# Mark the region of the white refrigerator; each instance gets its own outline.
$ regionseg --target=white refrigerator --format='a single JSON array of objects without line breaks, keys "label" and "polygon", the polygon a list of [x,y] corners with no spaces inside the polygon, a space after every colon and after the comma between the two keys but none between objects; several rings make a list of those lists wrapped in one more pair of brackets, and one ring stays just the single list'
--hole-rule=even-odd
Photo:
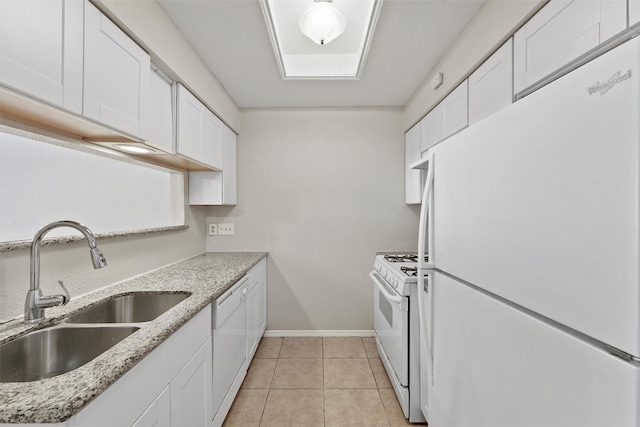
[{"label": "white refrigerator", "polygon": [[429,177],[421,221],[420,250],[428,250],[434,269],[424,269],[420,289],[422,407],[430,426],[640,426],[640,40],[634,38],[433,148],[429,154]]}]

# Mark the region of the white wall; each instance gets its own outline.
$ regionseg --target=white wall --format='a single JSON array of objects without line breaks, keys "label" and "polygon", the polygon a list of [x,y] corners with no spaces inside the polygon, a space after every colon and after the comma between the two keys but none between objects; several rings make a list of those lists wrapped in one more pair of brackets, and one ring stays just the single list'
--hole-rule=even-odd
[{"label": "white wall", "polygon": [[[199,254],[205,252],[205,211],[203,207],[193,208],[186,206],[185,222],[191,227],[187,230],[132,237],[98,240],[98,246],[108,261],[108,266],[94,271],[92,266],[86,241],[58,246],[41,248],[41,287],[46,295],[61,293],[56,280],[63,280],[72,298],[79,296],[126,279]],[[29,287],[30,252],[28,248],[0,253],[0,323],[23,314],[25,297]],[[119,205],[105,208],[121,209]],[[90,227],[91,223],[87,220],[86,225]]]},{"label": "white wall", "polygon": [[208,207],[207,223],[235,222],[235,236],[208,237],[207,250],[266,250],[270,253],[268,268],[268,330],[373,330],[373,286],[369,276],[376,251],[391,250],[417,250],[418,209],[404,204],[403,173],[404,144],[402,111],[398,109],[313,109],[309,110],[250,110],[242,113],[242,133],[239,137],[239,201],[236,207]]}]

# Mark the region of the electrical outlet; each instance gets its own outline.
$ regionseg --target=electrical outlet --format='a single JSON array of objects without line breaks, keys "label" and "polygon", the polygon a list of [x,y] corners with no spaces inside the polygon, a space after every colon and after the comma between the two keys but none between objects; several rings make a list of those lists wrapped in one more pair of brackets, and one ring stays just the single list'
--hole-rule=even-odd
[{"label": "electrical outlet", "polygon": [[216,224],[209,224],[208,227],[208,235],[211,236],[218,235],[218,225]]},{"label": "electrical outlet", "polygon": [[221,223],[219,224],[218,225],[218,234],[221,235],[233,235],[234,233],[234,223]]}]

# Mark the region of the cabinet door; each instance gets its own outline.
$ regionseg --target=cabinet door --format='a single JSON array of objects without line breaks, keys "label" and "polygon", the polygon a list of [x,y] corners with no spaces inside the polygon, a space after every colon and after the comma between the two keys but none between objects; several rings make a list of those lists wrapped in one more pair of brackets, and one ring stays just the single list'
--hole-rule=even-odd
[{"label": "cabinet door", "polygon": [[223,152],[223,168],[222,172],[189,172],[189,205],[235,205],[237,201],[237,138],[234,132],[223,124],[222,134]]},{"label": "cabinet door", "polygon": [[423,156],[429,148],[443,139],[444,135],[443,122],[443,106],[440,102],[436,107],[427,114],[420,122],[421,132],[421,152]]},{"label": "cabinet door", "polygon": [[149,55],[94,6],[86,1],[85,6],[84,92],[84,101],[83,112],[85,116],[116,129],[144,139],[143,124],[148,101],[150,62]]},{"label": "cabinet door", "polygon": [[257,283],[249,293],[247,299],[247,364],[250,363],[257,349],[260,338],[258,335],[258,298],[259,286]]},{"label": "cabinet door", "polygon": [[203,127],[202,134],[203,140],[201,145],[202,151],[202,158],[204,163],[220,170],[223,170],[222,157],[222,133],[224,125],[212,112],[205,108],[203,116]]},{"label": "cabinet door", "polygon": [[212,352],[211,339],[210,337],[171,382],[170,386],[171,392],[171,426],[207,426],[213,418],[212,392]]},{"label": "cabinet door", "polygon": [[262,259],[257,265],[252,268],[248,274],[249,278],[248,285],[250,289],[247,299],[247,327],[248,331],[247,340],[247,363],[250,363],[256,351],[261,338],[266,328],[267,314],[267,294],[266,296],[267,285],[266,259]]},{"label": "cabinet door", "polygon": [[148,139],[148,144],[165,152],[175,154],[173,124],[174,120],[173,95],[172,83],[152,67],[150,74],[150,79],[149,104],[148,115],[145,119],[144,129]]},{"label": "cabinet door", "polygon": [[640,0],[629,0],[628,11],[629,14],[628,19],[629,23],[629,27],[633,26],[639,23],[640,21]]},{"label": "cabinet door", "polygon": [[177,126],[176,149],[177,153],[203,164],[216,169],[222,169],[222,132],[223,124],[211,111],[182,85],[177,85]]},{"label": "cabinet door", "polygon": [[163,391],[132,426],[133,427],[171,427],[171,399],[170,388],[168,385]]},{"label": "cabinet door", "polygon": [[258,343],[266,330],[267,320],[267,280],[266,275],[258,286],[257,300],[256,304],[257,308],[257,319]]},{"label": "cabinet door", "polygon": [[469,124],[470,126],[496,112],[512,103],[513,97],[513,43],[510,38],[506,43],[481,65],[468,79],[469,89]]},{"label": "cabinet door", "polygon": [[222,205],[235,205],[237,202],[237,135],[230,129],[226,126],[224,126],[222,132],[223,171],[222,174]]},{"label": "cabinet door", "polygon": [[421,197],[421,170],[411,169],[410,165],[420,160],[421,154],[421,128],[420,124],[416,124],[413,128],[406,132],[405,137],[405,203],[410,204],[419,204]]},{"label": "cabinet door", "polygon": [[1,0],[0,5],[0,71],[0,84],[78,114],[82,114],[83,50],[83,0]]},{"label": "cabinet door", "polygon": [[442,106],[443,126],[443,140],[468,126],[468,85],[467,80],[465,80],[441,102]]},{"label": "cabinet door", "polygon": [[528,21],[514,36],[514,92],[518,93],[587,52],[626,28],[626,9],[627,5],[625,0],[553,0]]}]

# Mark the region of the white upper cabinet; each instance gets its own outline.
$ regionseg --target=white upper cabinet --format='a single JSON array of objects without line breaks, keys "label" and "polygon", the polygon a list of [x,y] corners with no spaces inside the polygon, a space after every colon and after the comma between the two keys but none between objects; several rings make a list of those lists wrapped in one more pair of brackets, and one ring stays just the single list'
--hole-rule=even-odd
[{"label": "white upper cabinet", "polygon": [[478,68],[468,79],[469,89],[469,125],[472,125],[512,103],[513,99],[513,44],[512,39],[510,39],[501,47]]},{"label": "white upper cabinet", "polygon": [[410,165],[420,160],[421,156],[421,125],[418,123],[408,131],[405,133],[405,203],[410,204],[421,204],[421,170],[411,169]]},{"label": "white upper cabinet", "polygon": [[514,90],[517,94],[618,33],[626,29],[627,0],[552,0],[527,22],[514,36]]},{"label": "white upper cabinet", "polygon": [[443,104],[439,103],[436,107],[427,114],[420,122],[420,130],[421,134],[420,141],[420,145],[421,153],[425,153],[432,146],[444,138],[444,130],[443,125],[444,121],[443,114]]},{"label": "white upper cabinet", "polygon": [[56,106],[78,114],[82,114],[83,34],[83,0],[1,0],[0,5],[0,84]]},{"label": "white upper cabinet", "polygon": [[640,22],[640,0],[629,0],[628,11],[629,15],[628,19],[630,27]]},{"label": "white upper cabinet", "polygon": [[222,204],[227,205],[233,205],[237,204],[237,136],[232,130],[225,126],[223,129],[222,139],[223,143],[223,169],[222,176],[223,180],[222,184],[223,188],[222,200]]},{"label": "white upper cabinet", "polygon": [[150,73],[149,108],[148,115],[145,119],[145,128],[148,141],[146,143],[167,153],[175,153],[174,140],[174,111],[173,104],[174,98],[173,94],[172,83],[153,66]]},{"label": "white upper cabinet", "polygon": [[143,129],[143,118],[147,113],[150,65],[150,56],[94,6],[90,2],[85,2],[84,92],[84,100],[83,111],[85,116],[134,136],[145,139]]},{"label": "white upper cabinet", "polygon": [[176,96],[177,100],[177,121],[176,152],[204,165],[220,170],[222,169],[222,131],[224,124],[201,102],[182,85],[178,83]]},{"label": "white upper cabinet", "polygon": [[223,151],[223,168],[222,172],[189,172],[189,205],[233,205],[237,204],[237,136],[232,130],[223,125],[222,133]]},{"label": "white upper cabinet", "polygon": [[448,137],[465,128],[468,124],[468,82],[465,80],[441,102],[442,106],[443,124],[443,139]]},{"label": "white upper cabinet", "polygon": [[424,156],[429,148],[460,130],[464,128],[468,125],[468,88],[467,79],[457,87],[420,121],[421,133],[421,153]]}]

